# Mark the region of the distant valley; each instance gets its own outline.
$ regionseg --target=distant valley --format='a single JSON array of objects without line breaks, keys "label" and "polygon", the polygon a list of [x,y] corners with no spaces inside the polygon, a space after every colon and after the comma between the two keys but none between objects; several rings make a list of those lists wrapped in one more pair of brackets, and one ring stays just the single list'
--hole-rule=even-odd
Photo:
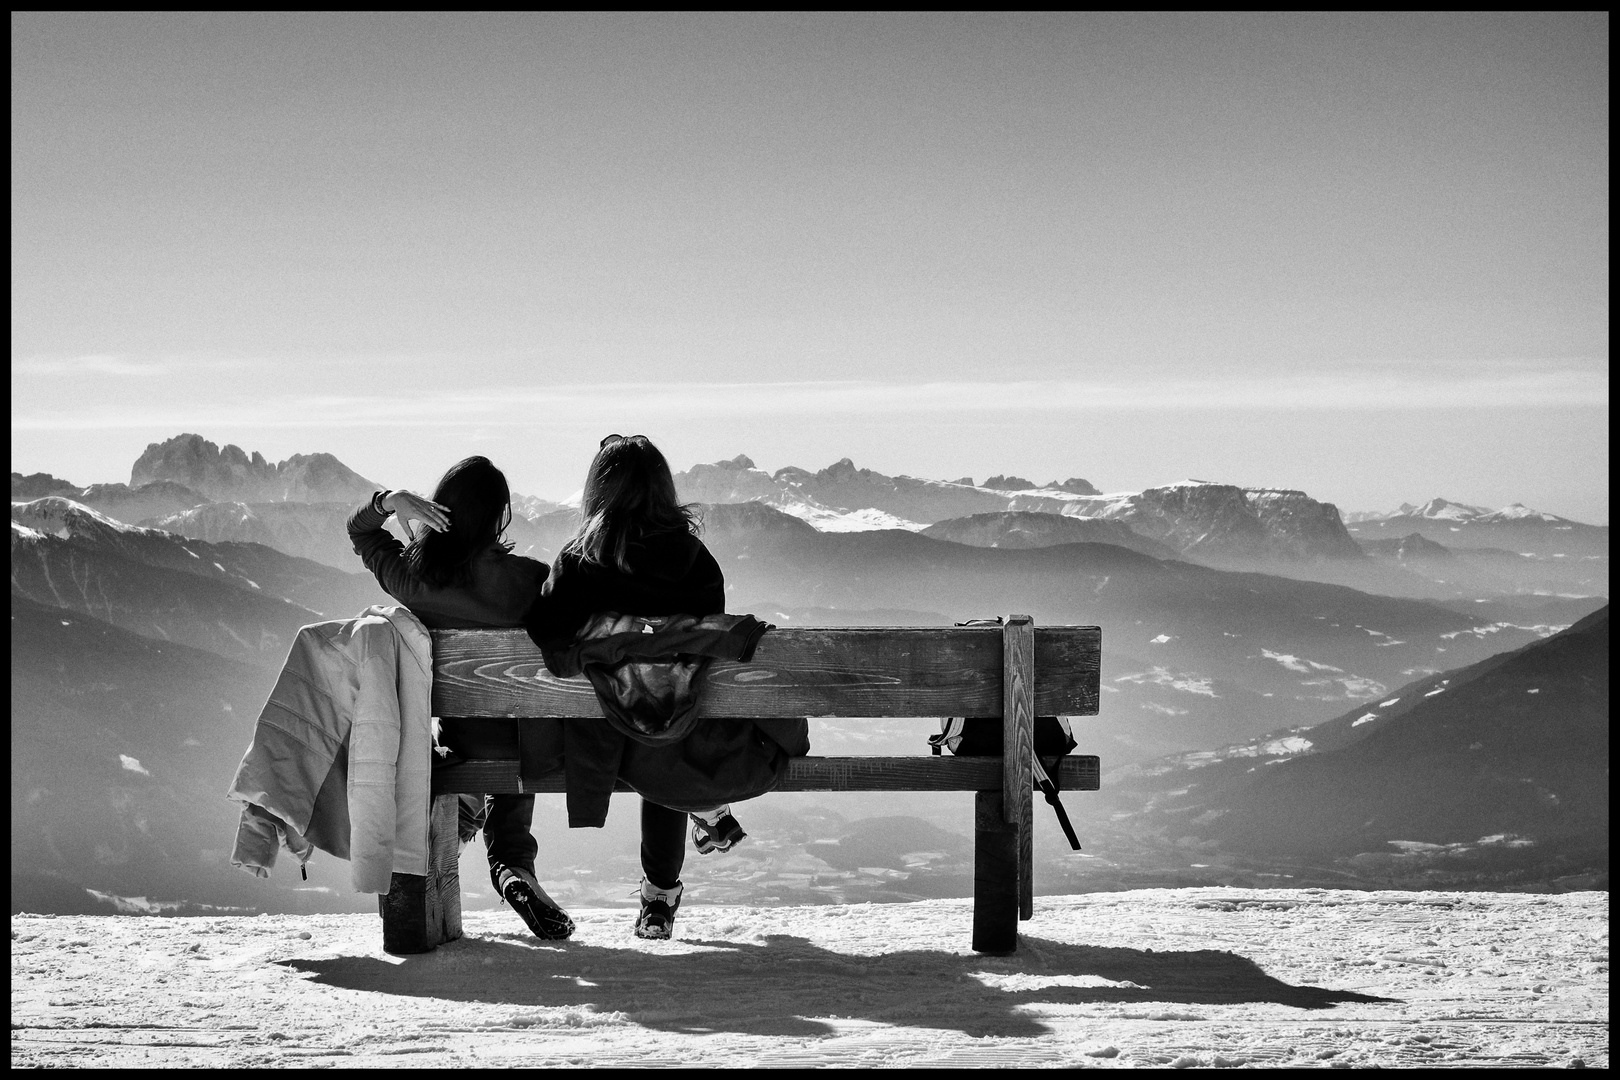
[{"label": "distant valley", "polygon": [[1132,766],[1107,774],[1095,810],[1106,808],[1111,826],[1189,853],[1186,859],[1211,871],[1223,860],[1291,860],[1317,884],[1336,879],[1385,881],[1435,888],[1495,887],[1564,876],[1583,879],[1569,887],[1607,888],[1609,788],[1609,612],[1607,606],[1550,638],[1396,688],[1387,696],[1320,725],[1280,730],[1254,741]]},{"label": "distant valley", "polygon": [[[1370,831],[1328,843],[1304,808],[1288,811],[1300,842],[1271,840],[1262,808],[1286,797],[1213,781],[1250,747],[1266,778],[1304,776],[1334,754],[1348,754],[1436,686],[1466,704],[1457,674],[1567,640],[1560,632],[1607,605],[1607,530],[1517,508],[1497,512],[1440,501],[1350,519],[1304,493],[1193,481],[1111,496],[1080,477],[1040,485],[1014,475],[939,481],[887,476],[843,461],[819,471],[789,468],[768,475],[742,456],[678,474],[681,497],[700,503],[707,543],[726,572],[730,607],[782,625],[921,625],[1024,611],[1040,622],[1104,627],[1103,714],[1074,720],[1082,751],[1101,754],[1109,777],[1102,794],[1069,796],[1071,810],[1118,859],[1043,858],[1042,881],[1071,888],[1182,878],[1206,862],[1249,882],[1283,856],[1343,875],[1404,873],[1419,862]],[[285,879],[260,883],[223,863],[236,816],[222,794],[296,627],[387,601],[348,546],[344,520],[377,486],[327,454],[296,455],[281,463],[187,434],[147,448],[124,483],[80,487],[47,474],[13,475],[13,898],[160,894],[195,903],[351,910],[354,898]],[[702,873],[740,903],[771,882],[778,892],[825,873],[825,895],[876,899],[948,894],[971,877],[960,844],[903,821],[882,798],[779,797],[747,808],[761,828],[754,871]],[[919,753],[931,721],[818,721],[818,753]],[[573,507],[517,495],[509,536],[517,552],[549,562],[578,523]],[[1589,841],[1546,837],[1533,854],[1505,839],[1491,848],[1541,874],[1557,844],[1588,844],[1560,866],[1592,863]],[[1525,832],[1543,826],[1535,796],[1523,804],[1491,796]],[[597,840],[560,836],[557,858],[590,861]],[[1433,830],[1392,839],[1448,847],[1476,840]],[[1217,853],[1173,869],[1186,843]],[[1195,799],[1175,777],[1196,768]],[[1406,807],[1398,824],[1420,825],[1420,808]],[[1577,798],[1538,780],[1567,807]],[[1360,758],[1345,776],[1377,770]]]}]

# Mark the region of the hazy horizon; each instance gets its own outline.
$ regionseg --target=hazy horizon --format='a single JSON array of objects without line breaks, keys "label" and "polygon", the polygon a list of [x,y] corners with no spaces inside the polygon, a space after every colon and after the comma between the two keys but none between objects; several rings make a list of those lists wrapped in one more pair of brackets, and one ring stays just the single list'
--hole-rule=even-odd
[{"label": "hazy horizon", "polygon": [[637,430],[659,442],[676,469],[746,453],[767,470],[836,462],[939,479],[1010,472],[1038,482],[1078,475],[1111,492],[1187,479],[1302,489],[1349,512],[1438,497],[1498,507],[1515,501],[1586,522],[1608,524],[1608,19],[1606,14],[479,15],[30,13],[12,16],[12,470],[120,482],[146,445],[189,431],[277,459],[323,450],[387,486],[428,486],[450,461],[478,451],[502,464],[517,491],[558,499],[575,490],[601,434]]},{"label": "hazy horizon", "polygon": [[[1061,482],[1076,476],[1094,483],[1103,494],[1131,492],[1190,480],[1231,484],[1246,488],[1285,488],[1298,490],[1297,486],[1277,483],[1248,482],[1241,478],[1195,475],[1191,472],[1178,476],[1166,476],[1150,483],[1133,486],[1109,485],[1092,476],[1073,473],[1047,475],[1033,472],[1023,476],[1013,469],[985,468],[953,475],[947,470],[928,472],[885,468],[879,461],[851,459],[856,467],[890,475],[906,475],[929,480],[952,481],[966,475],[982,486],[991,476],[1004,475],[1030,481],[1038,485]],[[1400,499],[1396,502],[1374,505],[1349,505],[1318,492],[1305,491],[1321,501],[1335,504],[1342,513],[1395,510],[1401,503],[1422,504],[1432,498],[1442,498],[1452,502],[1498,509],[1510,503],[1487,503],[1444,492]],[[736,453],[699,461],[671,460],[671,468],[679,474],[697,465],[729,461],[740,455],[747,457],[756,467],[770,474],[790,465],[815,471],[835,464],[838,459],[826,461],[767,461],[743,449]],[[583,475],[572,480],[560,473],[535,485],[513,483],[514,495],[536,496],[558,502],[579,496]],[[13,472],[44,472],[83,486],[100,483],[126,483],[131,479],[129,467],[118,476],[87,478],[44,469],[17,470]],[[387,486],[404,487],[430,492],[437,478],[429,472],[398,478],[402,481]],[[333,455],[345,464],[373,481],[386,468],[392,473],[413,472],[383,463],[383,467],[369,472],[339,454]],[[511,461],[498,462],[509,475],[535,475],[537,470],[513,468]],[[1524,503],[1535,509],[1558,513],[1546,504],[1521,500],[1510,501]],[[265,452],[255,445],[234,444],[250,455]],[[174,433],[197,434],[223,448],[230,440],[211,439],[203,432]],[[273,464],[292,455],[263,454]],[[1608,520],[1577,519],[1587,524],[1608,525]],[[305,448],[292,452],[305,454],[333,451]],[[152,447],[166,439],[146,444]]]}]

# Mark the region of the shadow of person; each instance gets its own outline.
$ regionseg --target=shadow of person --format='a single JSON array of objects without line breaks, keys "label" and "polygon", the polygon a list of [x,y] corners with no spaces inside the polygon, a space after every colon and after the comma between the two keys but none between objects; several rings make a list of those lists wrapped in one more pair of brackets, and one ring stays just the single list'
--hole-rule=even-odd
[{"label": "shadow of person", "polygon": [[681,941],[682,952],[603,947],[572,942],[552,943],[503,935],[455,941],[430,954],[394,962],[372,956],[274,961],[323,985],[395,995],[532,1007],[577,1007],[597,1013],[618,1013],[646,1028],[689,1033],[719,1032],[810,1037],[834,1034],[834,1026],[816,1017],[864,1020],[885,1024],[959,1031],[970,1036],[1035,1037],[1051,1031],[1024,1007],[1086,1003],[1275,1004],[1314,1011],[1346,1002],[1387,1002],[1393,999],[1281,982],[1244,957],[1225,951],[1161,952],[1073,945],[1022,936],[1018,955],[1000,958],[922,949],[862,957],[834,952],[795,936],[779,935],[748,941]]}]

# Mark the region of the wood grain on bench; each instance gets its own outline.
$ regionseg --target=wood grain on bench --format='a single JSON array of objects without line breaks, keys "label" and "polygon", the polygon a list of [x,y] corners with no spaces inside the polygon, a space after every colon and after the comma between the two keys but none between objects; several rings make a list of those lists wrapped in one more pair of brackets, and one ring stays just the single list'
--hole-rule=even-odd
[{"label": "wood grain on bench", "polygon": [[[1001,718],[1003,755],[976,758],[926,755],[923,730],[918,729],[916,755],[902,757],[810,757],[794,759],[778,791],[974,791],[975,856],[972,948],[1002,955],[1016,949],[1018,921],[1033,916],[1032,738],[1034,717],[1098,714],[1101,631],[1096,627],[1036,627],[1028,616],[1012,615],[1003,626],[935,628],[776,628],[764,635],[750,663],[714,662],[705,674],[698,716],[742,718],[922,718],[947,716]],[[433,713],[452,726],[460,718],[508,721],[520,733],[530,718],[602,718],[596,694],[586,678],[558,679],[546,671],[540,653],[523,630],[434,630]],[[565,792],[563,773],[524,777],[518,760],[468,760],[434,768],[434,795]],[[1081,792],[1099,788],[1100,761],[1095,756],[1069,755],[1056,768],[1060,789]]]},{"label": "wood grain on bench", "polygon": [[[997,627],[958,628],[778,628],[766,633],[750,663],[714,662],[705,676],[700,716],[755,718],[808,717],[858,717],[1003,716],[1003,630]],[[592,717],[602,715],[594,692],[585,678],[558,679],[545,670],[539,652],[523,630],[434,630],[433,713],[444,717]],[[1101,630],[1093,627],[1034,627],[1034,715],[1096,715]]]}]

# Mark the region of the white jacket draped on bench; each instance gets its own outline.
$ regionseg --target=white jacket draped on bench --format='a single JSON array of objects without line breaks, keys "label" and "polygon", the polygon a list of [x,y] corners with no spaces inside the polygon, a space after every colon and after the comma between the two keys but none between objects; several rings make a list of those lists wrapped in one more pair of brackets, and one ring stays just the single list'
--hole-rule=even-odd
[{"label": "white jacket draped on bench", "polygon": [[315,847],[349,861],[354,891],[387,894],[393,873],[426,875],[428,864],[432,739],[431,715],[432,643],[426,627],[404,607],[371,607],[355,619],[311,624],[299,631],[228,794],[244,805],[231,862],[255,875],[267,878],[283,843],[304,864]]}]

